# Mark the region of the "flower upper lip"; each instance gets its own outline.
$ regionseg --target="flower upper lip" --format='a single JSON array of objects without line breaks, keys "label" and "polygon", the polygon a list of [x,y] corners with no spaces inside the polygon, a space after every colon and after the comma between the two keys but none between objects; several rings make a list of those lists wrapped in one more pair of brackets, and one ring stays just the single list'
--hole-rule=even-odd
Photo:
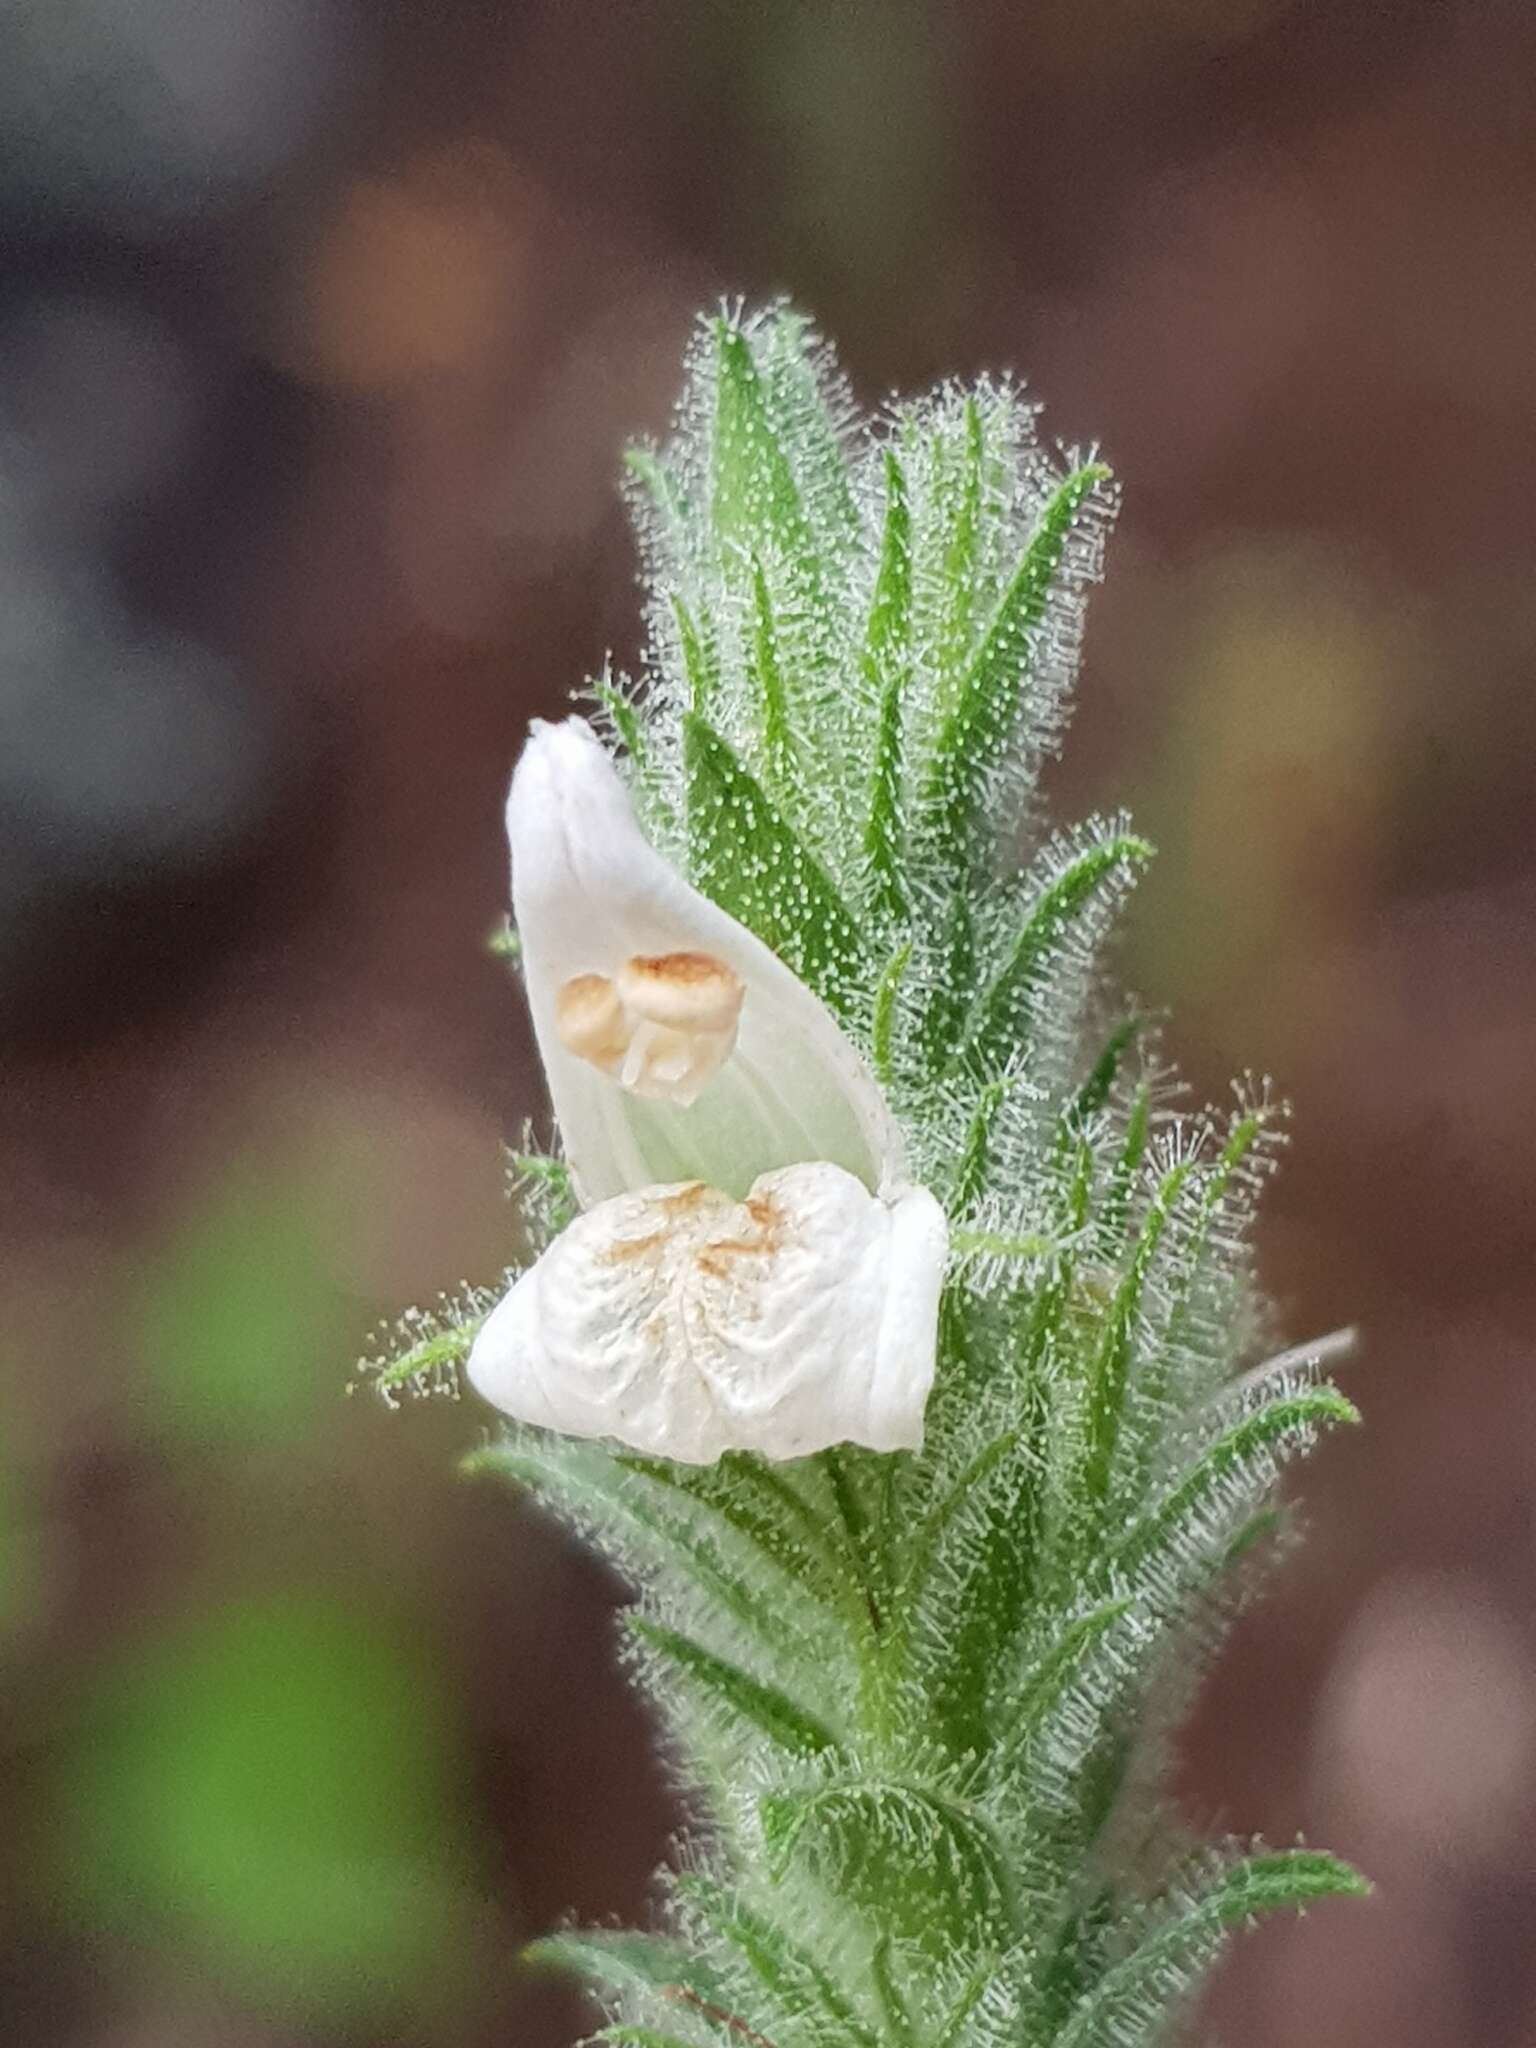
[{"label": "flower upper lip", "polygon": [[[508,809],[514,916],[522,940],[526,984],[539,1048],[577,1189],[588,1204],[643,1185],[699,1178],[740,1196],[763,1171],[810,1158],[832,1159],[877,1191],[904,1185],[902,1147],[894,1120],[861,1056],[818,997],[757,937],[688,883],[642,834],[614,764],[586,722],[572,718],[560,724],[536,723],[513,780]],[[702,1048],[699,1073],[684,1063],[673,1101],[664,1100],[669,1073],[660,1069],[660,1088],[638,1085],[651,1076],[642,1057],[621,1086],[561,1037],[560,991],[581,976],[603,976],[624,995],[656,975],[656,962],[696,960],[701,981],[712,975],[740,983],[740,1011],[732,1043]]]}]

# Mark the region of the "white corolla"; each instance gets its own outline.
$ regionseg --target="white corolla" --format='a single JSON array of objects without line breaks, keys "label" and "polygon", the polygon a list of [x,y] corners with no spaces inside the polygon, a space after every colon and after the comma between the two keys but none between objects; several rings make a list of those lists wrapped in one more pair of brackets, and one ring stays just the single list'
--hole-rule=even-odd
[{"label": "white corolla", "polygon": [[583,1215],[514,1284],[482,1328],[467,1365],[473,1385],[515,1419],[696,1464],[735,1448],[790,1459],[846,1440],[881,1450],[917,1447],[935,1367],[938,1302],[947,1249],[945,1218],[930,1192],[903,1179],[900,1136],[875,1080],[826,1007],[767,946],[683,879],[643,836],[616,770],[593,731],[577,720],[536,725],[515,773],[508,808],[513,903],[535,1033]]}]

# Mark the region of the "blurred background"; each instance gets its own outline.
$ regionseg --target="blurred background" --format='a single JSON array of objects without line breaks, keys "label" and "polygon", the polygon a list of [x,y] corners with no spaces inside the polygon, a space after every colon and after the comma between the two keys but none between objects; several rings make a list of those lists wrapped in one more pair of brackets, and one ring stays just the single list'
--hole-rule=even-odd
[{"label": "blurred background", "polygon": [[466,1403],[385,1410],[344,1387],[373,1322],[507,1259],[499,1142],[542,1105],[518,998],[483,943],[504,904],[501,792],[525,722],[638,641],[632,554],[613,485],[623,439],[665,425],[692,316],[724,293],[792,292],[834,337],[864,399],[991,367],[1026,373],[1063,442],[1101,441],[1127,493],[1056,802],[1067,813],[1126,800],[1162,850],[1127,937],[1127,979],[1170,1008],[1195,1104],[1251,1065],[1299,1105],[1263,1247],[1295,1337],[1358,1321],[1364,1340],[1343,1378],[1370,1423],[1307,1470],[1309,1543],[1213,1675],[1181,1765],[1178,1796],[1199,1824],[1325,1844],[1359,1859],[1378,1891],[1242,1942],[1211,1994],[1211,2032],[1248,2048],[1503,2048],[1536,2043],[1536,1375],[1532,1375],[1536,957],[1536,519],[1536,18],[1526,0],[900,0],[731,5],[722,0],[0,0],[0,1017],[5,1065],[0,1143],[0,2038],[38,2048],[560,2048],[583,2024],[568,1992],[518,1974],[518,1946],[559,1914],[636,1916],[675,1814],[609,1656],[610,1582],[508,1494],[454,1475],[482,1420]]}]

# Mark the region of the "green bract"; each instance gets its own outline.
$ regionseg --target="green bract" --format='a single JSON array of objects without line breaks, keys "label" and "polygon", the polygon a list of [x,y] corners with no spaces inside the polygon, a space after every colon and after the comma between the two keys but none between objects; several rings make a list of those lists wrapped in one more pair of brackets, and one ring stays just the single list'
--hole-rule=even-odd
[{"label": "green bract", "polygon": [[[1246,1246],[1279,1136],[1263,1093],[1241,1089],[1231,1119],[1180,1114],[1145,1028],[1105,990],[1099,962],[1119,908],[1151,851],[1118,816],[1047,831],[1036,782],[1064,727],[1085,606],[1116,501],[1106,468],[1041,446],[1032,407],[1006,382],[952,386],[864,421],[805,321],[780,308],[700,326],[673,440],[630,460],[649,605],[644,673],[596,686],[594,702],[649,840],[815,990],[867,1058],[901,1127],[912,1176],[944,1202],[952,1250],[924,1449],[884,1455],[844,1447],[782,1465],[739,1452],[700,1468],[515,1429],[471,1461],[531,1489],[615,1562],[637,1590],[626,1639],[693,1801],[685,1868],[665,1875],[653,1934],[561,1934],[537,1953],[583,1973],[611,2017],[602,2038],[648,2048],[1122,2048],[1168,2040],[1226,1933],[1259,1913],[1361,1888],[1349,1869],[1320,1853],[1193,1849],[1157,1793],[1163,1740],[1236,1599],[1274,1549],[1274,1485],[1286,1461],[1354,1410],[1293,1352],[1249,1371],[1274,1346]],[[390,1386],[466,1350],[474,1318],[411,1329]],[[557,1162],[524,1158],[537,1249],[571,1213]]]}]

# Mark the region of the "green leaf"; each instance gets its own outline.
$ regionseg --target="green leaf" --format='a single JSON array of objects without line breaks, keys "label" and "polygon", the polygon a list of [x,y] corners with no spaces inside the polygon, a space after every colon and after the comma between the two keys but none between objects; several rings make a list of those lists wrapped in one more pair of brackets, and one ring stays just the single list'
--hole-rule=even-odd
[{"label": "green leaf", "polygon": [[910,942],[898,949],[882,973],[875,995],[871,1033],[872,1060],[877,1078],[885,1085],[890,1085],[895,1073],[894,1046],[897,996],[912,955]]},{"label": "green leaf", "polygon": [[895,923],[906,919],[909,909],[905,870],[904,765],[904,701],[912,679],[911,517],[906,476],[894,450],[884,452],[886,510],[878,573],[860,664],[865,687],[878,707],[874,763],[864,835],[864,848],[875,909]]},{"label": "green leaf", "polygon": [[1107,1560],[1110,1575],[1127,1584],[1136,1581],[1155,1560],[1198,1550],[1200,1521],[1219,1505],[1240,1508],[1251,1491],[1266,1488],[1271,1479],[1270,1459],[1303,1446],[1322,1428],[1360,1422],[1356,1407],[1330,1386],[1321,1386],[1276,1400],[1244,1417],[1207,1449],[1190,1472],[1157,1508],[1134,1524]]},{"label": "green leaf", "polygon": [[616,2001],[637,1991],[669,1994],[681,1989],[704,2001],[718,2002],[722,1996],[719,1980],[702,1959],[676,1942],[637,1932],[600,1930],[561,1931],[534,1941],[521,1952],[525,1966],[577,1975],[600,1997]]},{"label": "green leaf", "polygon": [[1151,844],[1129,833],[1120,832],[1087,847],[1043,890],[980,1005],[961,1056],[984,1072],[1005,1064],[1034,1030],[1037,1007],[1053,967],[1092,906],[1125,882],[1152,857]]},{"label": "green leaf", "polygon": [[888,1592],[882,1539],[884,1532],[875,1526],[860,1481],[867,1476],[869,1455],[848,1444],[832,1447],[818,1454],[814,1462],[826,1480],[846,1542],[847,1553],[853,1563],[871,1622],[877,1632],[882,1625]]},{"label": "green leaf", "polygon": [[1056,2048],[1102,2048],[1107,2041],[1133,2038],[1158,2022],[1212,1960],[1230,1931],[1269,1912],[1300,1909],[1322,1898],[1362,1895],[1369,1889],[1357,1873],[1334,1857],[1299,1849],[1279,1854],[1253,1856],[1226,1870],[1199,1895],[1154,1925],[1125,1957],[1111,1967],[1083,1997],[1056,2038]]},{"label": "green leaf", "polygon": [[1225,1573],[1237,1567],[1283,1532],[1286,1521],[1284,1506],[1272,1505],[1259,1509],[1244,1522],[1227,1545],[1222,1555],[1220,1569]]},{"label": "green leaf", "polygon": [[697,2043],[683,2040],[679,2037],[651,2027],[626,2023],[614,2023],[600,2029],[592,2039],[612,2044],[614,2048],[697,2048]]},{"label": "green leaf", "polygon": [[1114,1028],[1073,1102],[1073,1119],[1077,1127],[1104,1108],[1118,1075],[1122,1057],[1140,1031],[1141,1019],[1133,1015],[1125,1019]]},{"label": "green leaf", "polygon": [[716,902],[751,929],[832,1007],[846,1014],[857,1007],[869,980],[868,962],[859,930],[829,877],[726,742],[702,717],[689,714],[684,720],[685,765],[688,781],[689,827],[700,885]]},{"label": "green leaf", "polygon": [[1035,652],[1034,641],[1063,560],[1067,540],[1090,494],[1109,477],[1106,468],[1091,463],[1064,477],[1044,507],[1037,527],[936,736],[925,794],[925,813],[931,820],[936,858],[953,870],[965,870],[983,789],[1019,724]]},{"label": "green leaf", "polygon": [[1087,1212],[1093,1164],[1091,1148],[1079,1140],[1063,1191],[1056,1235],[1060,1246],[1041,1274],[1014,1291],[1004,1332],[991,1335],[992,1356],[972,1365],[957,1404],[963,1414],[985,1393],[984,1371],[1012,1388],[1011,1426],[1005,1438],[1016,1454],[993,1465],[985,1453],[969,1484],[964,1476],[954,1488],[955,1513],[971,1523],[964,1566],[945,1566],[952,1579],[941,1622],[946,1648],[932,1682],[936,1696],[956,1718],[954,1734],[972,1748],[987,1739],[985,1701],[1001,1653],[1012,1639],[1035,1591],[1047,1526],[1048,1502],[1075,1442],[1061,1410],[1074,1399],[1073,1383],[1056,1384],[1046,1370],[1047,1362],[1067,1341],[1066,1321],[1075,1268],[1074,1244]]},{"label": "green leaf", "polygon": [[789,560],[804,565],[814,561],[814,548],[791,465],[771,414],[749,340],[741,330],[722,320],[717,323],[717,407],[714,434],[712,512],[717,538],[752,553],[766,540]]},{"label": "green leaf", "polygon": [[871,1956],[871,1976],[887,2034],[894,2048],[918,2048],[916,2031],[908,2008],[892,1968],[892,1941],[888,1935],[883,1935],[875,1941]]},{"label": "green leaf", "polygon": [[834,1753],[839,1747],[837,1739],[817,1718],[776,1686],[768,1685],[679,1632],[649,1618],[631,1613],[624,1618],[627,1630],[656,1655],[674,1664],[700,1692],[728,1711],[735,1718],[750,1725],[787,1753],[797,1756]]},{"label": "green leaf", "polygon": [[931,980],[921,1028],[921,1040],[927,1065],[932,1075],[941,1076],[954,1065],[955,1048],[960,1044],[963,1024],[976,982],[975,921],[970,895],[958,893],[951,896],[944,908],[938,932],[938,967]]},{"label": "green leaf", "polygon": [[1118,1599],[1104,1603],[1074,1618],[1036,1661],[1002,1719],[1003,1735],[993,1770],[1003,1775],[1024,1757],[1032,1740],[1056,1709],[1086,1662],[1104,1639],[1135,1608],[1134,1600]]},{"label": "green leaf", "polygon": [[579,1212],[579,1204],[569,1166],[564,1160],[544,1153],[508,1148],[508,1162],[515,1179],[517,1193],[532,1188],[542,1191],[550,1205],[552,1230],[563,1229]]},{"label": "green leaf", "polygon": [[768,581],[759,557],[752,557],[753,614],[752,675],[757,688],[761,743],[770,778],[781,791],[789,787],[795,770],[786,686]]},{"label": "green leaf", "polygon": [[1069,1914],[1039,1972],[1031,2035],[1058,2048],[1060,2026],[1100,1965],[1105,1935],[1113,1916],[1113,1892],[1100,1881],[1094,1879],[1081,1906]]},{"label": "green leaf", "polygon": [[953,1220],[962,1221],[981,1198],[988,1184],[991,1150],[992,1127],[998,1112],[1011,1090],[1010,1081],[1000,1080],[989,1083],[982,1089],[969,1126],[956,1170],[948,1211]]},{"label": "green leaf", "polygon": [[719,693],[718,667],[714,653],[688,607],[680,596],[673,594],[672,608],[682,651],[685,674],[688,682],[690,707],[694,714],[704,718],[711,713]]},{"label": "green leaf", "polygon": [[649,448],[635,443],[624,451],[623,462],[626,473],[645,495],[666,524],[673,529],[685,529],[692,523],[693,513],[670,468]]},{"label": "green leaf", "polygon": [[783,304],[773,318],[754,330],[754,346],[765,399],[777,422],[780,442],[791,455],[801,504],[821,560],[834,564],[851,559],[863,541],[863,518],[853,487],[843,422],[850,401],[809,321],[792,307]]},{"label": "green leaf", "polygon": [[936,451],[936,496],[945,534],[942,561],[943,606],[939,623],[937,650],[938,700],[945,713],[952,713],[961,689],[973,638],[984,459],[984,437],[980,410],[973,396],[967,396],[961,408],[961,437],[958,459],[951,470],[943,442]]},{"label": "green leaf", "polygon": [[798,2042],[802,2029],[825,2048],[881,2048],[878,2038],[828,1972],[807,1948],[792,1939],[765,1916],[728,1895],[722,1887],[699,1874],[688,1874],[677,1879],[677,1893],[700,1913],[717,1936],[738,1951],[778,2007],[783,2023]]},{"label": "green leaf", "polygon": [[930,1545],[933,1562],[923,1565],[923,1611],[927,1689],[934,1718],[955,1754],[980,1753],[990,1740],[988,1694],[1005,1646],[1013,1640],[1034,1589],[1041,1500],[1037,1441],[1047,1422],[1047,1410],[1037,1390],[1025,1389],[1021,1426],[982,1450],[933,1513],[938,1535],[925,1530],[920,1540]]},{"label": "green leaf", "polygon": [[463,1459],[461,1469],[470,1476],[491,1472],[522,1484],[582,1533],[600,1530],[606,1547],[633,1581],[646,1584],[658,1568],[675,1572],[680,1582],[692,1586],[703,1601],[729,1617],[762,1644],[769,1654],[815,1665],[824,1616],[819,1608],[794,1607],[776,1585],[764,1586],[753,1574],[734,1569],[691,1516],[670,1513],[644,1493],[609,1453],[578,1441],[528,1436],[500,1440]]},{"label": "green leaf", "polygon": [[624,1452],[615,1459],[624,1469],[656,1487],[669,1490],[699,1504],[780,1571],[845,1619],[851,1614],[863,1622],[864,1610],[852,1561],[834,1541],[818,1515],[786,1476],[752,1454],[732,1453],[710,1467],[685,1467]]},{"label": "green leaf", "polygon": [[649,752],[637,707],[619,690],[608,683],[600,681],[592,685],[594,694],[608,714],[613,726],[631,761],[637,768],[647,764]]},{"label": "green leaf", "polygon": [[964,1985],[934,2044],[934,2048],[956,2048],[974,2012],[995,1972],[995,1963],[990,1960],[979,1965]]},{"label": "green leaf", "polygon": [[1164,1176],[1148,1209],[1128,1271],[1105,1318],[1104,1329],[1089,1371],[1085,1454],[1082,1479],[1085,1498],[1094,1510],[1101,1508],[1108,1494],[1145,1287],[1174,1208],[1192,1170],[1191,1162],[1181,1162]]},{"label": "green leaf", "polygon": [[522,943],[521,936],[512,925],[508,917],[503,916],[492,929],[485,942],[487,952],[494,958],[505,960],[515,974],[520,970],[522,961]]},{"label": "green leaf", "polygon": [[1015,1904],[1007,1856],[981,1813],[932,1787],[886,1778],[828,1782],[808,1790],[765,1794],[758,1804],[772,1872],[781,1880],[794,1854],[803,1852],[829,1892],[870,1914],[897,1936],[951,1959],[957,1939],[971,1945],[1006,1941],[1014,1930]]},{"label": "green leaf", "polygon": [[[1234,1119],[1214,1170],[1206,1169],[1201,1195],[1199,1213],[1181,1257],[1174,1308],[1169,1316],[1161,1361],[1154,1361],[1154,1369],[1145,1378],[1145,1393],[1150,1403],[1162,1406],[1188,1399],[1197,1390],[1170,1385],[1168,1367],[1190,1328],[1203,1281],[1211,1269],[1212,1238],[1218,1232],[1228,1238],[1240,1231],[1241,1221],[1228,1214],[1227,1197],[1235,1177],[1261,1142],[1273,1133],[1274,1113],[1267,1109],[1252,1110]],[[1144,1448],[1144,1463],[1149,1463],[1155,1446],[1150,1440]]]},{"label": "green leaf", "polygon": [[910,1620],[911,1610],[921,1603],[929,1588],[930,1579],[946,1533],[962,1511],[975,1507],[979,1491],[996,1468],[1019,1452],[1020,1431],[1009,1430],[983,1445],[939,1495],[912,1538],[903,1563],[900,1594],[905,1620]]},{"label": "green leaf", "polygon": [[[466,1359],[486,1318],[481,1313],[458,1320],[436,1321],[427,1317],[425,1332],[385,1361],[365,1361],[358,1369],[364,1380],[393,1407],[402,1391],[426,1395],[457,1391],[457,1367]],[[414,1320],[404,1328],[413,1330],[421,1325]]]},{"label": "green leaf", "polygon": [[1097,1230],[1100,1240],[1112,1254],[1123,1232],[1132,1194],[1145,1152],[1150,1129],[1150,1091],[1144,1084],[1137,1091],[1128,1116],[1119,1155],[1097,1218]]}]

